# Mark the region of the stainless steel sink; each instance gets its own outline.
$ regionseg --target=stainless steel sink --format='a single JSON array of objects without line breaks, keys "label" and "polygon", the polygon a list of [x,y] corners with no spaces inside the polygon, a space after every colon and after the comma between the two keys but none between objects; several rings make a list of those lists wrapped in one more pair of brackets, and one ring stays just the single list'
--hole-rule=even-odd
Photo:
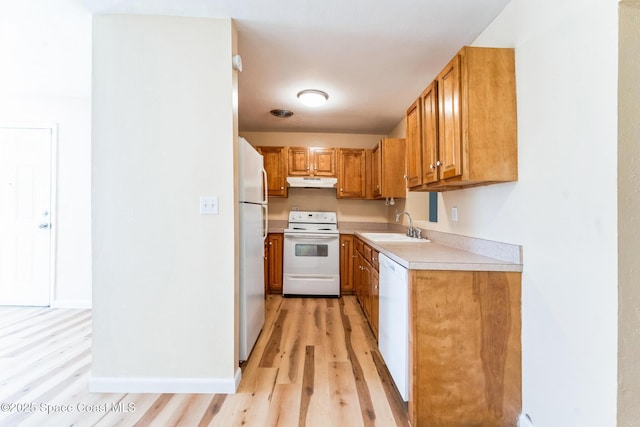
[{"label": "stainless steel sink", "polygon": [[431,241],[427,239],[421,239],[413,238],[401,233],[360,233],[361,236],[369,240],[376,242],[387,242],[410,243],[427,243]]}]

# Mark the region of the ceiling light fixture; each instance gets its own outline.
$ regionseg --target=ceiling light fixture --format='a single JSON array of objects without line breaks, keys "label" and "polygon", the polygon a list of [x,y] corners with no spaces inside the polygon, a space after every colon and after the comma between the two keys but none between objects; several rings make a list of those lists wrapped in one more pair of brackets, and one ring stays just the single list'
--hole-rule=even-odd
[{"label": "ceiling light fixture", "polygon": [[322,91],[313,89],[301,90],[303,91],[298,92],[297,97],[303,104],[311,107],[315,107],[323,105],[328,99],[328,94]]}]

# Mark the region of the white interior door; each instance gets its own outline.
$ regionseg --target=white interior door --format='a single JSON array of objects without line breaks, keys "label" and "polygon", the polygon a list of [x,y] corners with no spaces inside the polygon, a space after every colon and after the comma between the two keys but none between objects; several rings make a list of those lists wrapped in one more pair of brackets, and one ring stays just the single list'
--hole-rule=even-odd
[{"label": "white interior door", "polygon": [[52,129],[8,128],[0,128],[0,305],[21,305],[46,306],[50,305],[51,255],[51,181]]}]

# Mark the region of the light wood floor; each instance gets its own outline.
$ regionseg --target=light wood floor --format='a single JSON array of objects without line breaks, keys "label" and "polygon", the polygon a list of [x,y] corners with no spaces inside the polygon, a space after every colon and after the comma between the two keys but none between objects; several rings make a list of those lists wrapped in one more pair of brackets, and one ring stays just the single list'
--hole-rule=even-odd
[{"label": "light wood floor", "polygon": [[179,394],[96,394],[86,391],[91,367],[91,310],[0,307],[0,404],[16,404],[8,413],[6,407],[0,408],[0,426],[260,426],[409,426],[406,410],[381,359],[374,339],[355,297],[345,297],[338,299],[267,297],[266,324],[250,358],[243,366],[243,376],[238,392],[233,395]]}]

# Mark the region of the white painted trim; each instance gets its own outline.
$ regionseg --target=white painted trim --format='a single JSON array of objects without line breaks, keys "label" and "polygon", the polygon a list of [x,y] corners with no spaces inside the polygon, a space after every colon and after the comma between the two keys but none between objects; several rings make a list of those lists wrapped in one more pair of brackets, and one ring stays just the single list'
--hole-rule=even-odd
[{"label": "white painted trim", "polygon": [[238,367],[235,374],[235,389],[234,393],[238,389],[242,376],[241,368]]},{"label": "white painted trim", "polygon": [[52,309],[53,308],[78,309],[92,309],[92,300],[54,300],[51,304]]},{"label": "white painted trim", "polygon": [[55,296],[55,292],[57,288],[57,227],[57,211],[58,201],[57,197],[58,179],[57,169],[58,161],[58,125],[57,123],[49,127],[50,131],[51,148],[50,155],[50,218],[50,229],[51,233],[50,238],[50,290],[49,305],[53,303]]},{"label": "white painted trim", "polygon": [[219,394],[235,394],[239,380],[239,368],[233,378],[157,378],[103,377],[92,377],[89,382],[88,388],[89,392],[96,393],[176,393]]}]

